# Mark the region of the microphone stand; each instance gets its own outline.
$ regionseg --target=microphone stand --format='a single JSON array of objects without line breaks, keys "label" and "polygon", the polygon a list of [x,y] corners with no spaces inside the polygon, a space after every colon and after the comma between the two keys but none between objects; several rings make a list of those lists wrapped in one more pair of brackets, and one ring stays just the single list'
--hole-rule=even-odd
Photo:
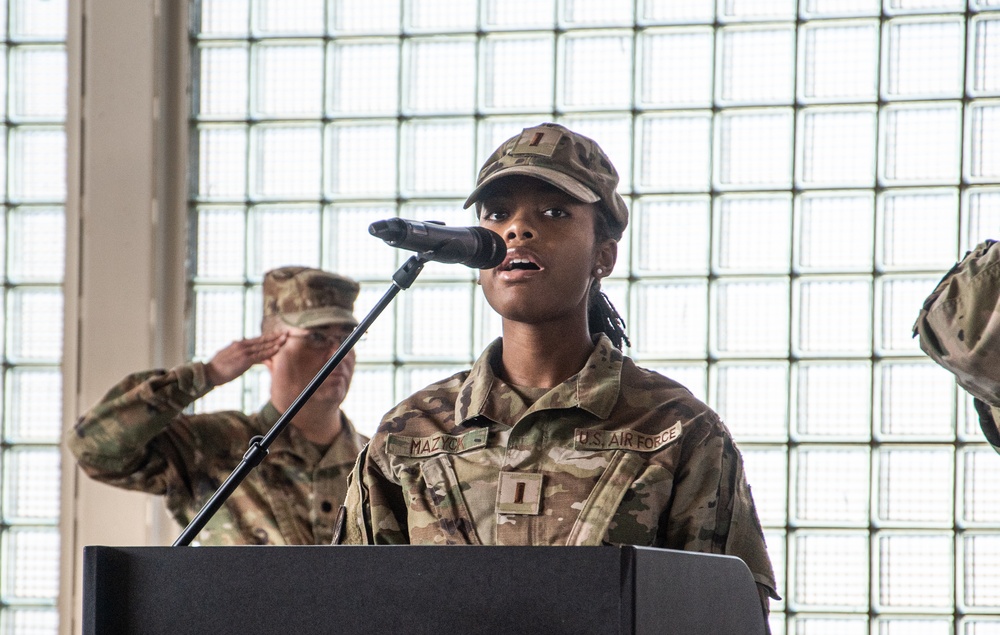
[{"label": "microphone stand", "polygon": [[333,355],[275,423],[265,436],[254,436],[241,462],[187,526],[171,546],[188,546],[228,498],[256,466],[265,458],[272,443],[282,432],[295,415],[360,339],[371,325],[401,290],[409,288],[421,271],[425,263],[432,260],[434,251],[412,255],[392,276],[392,285],[369,313],[350,334]]}]

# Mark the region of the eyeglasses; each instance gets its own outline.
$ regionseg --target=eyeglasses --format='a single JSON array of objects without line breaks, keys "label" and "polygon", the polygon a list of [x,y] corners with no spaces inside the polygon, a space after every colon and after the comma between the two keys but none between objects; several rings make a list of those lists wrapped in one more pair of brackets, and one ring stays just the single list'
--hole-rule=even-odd
[{"label": "eyeglasses", "polygon": [[339,348],[351,333],[329,333],[319,330],[310,330],[305,333],[289,333],[288,336],[302,339],[306,347],[315,350],[329,350],[332,348]]}]

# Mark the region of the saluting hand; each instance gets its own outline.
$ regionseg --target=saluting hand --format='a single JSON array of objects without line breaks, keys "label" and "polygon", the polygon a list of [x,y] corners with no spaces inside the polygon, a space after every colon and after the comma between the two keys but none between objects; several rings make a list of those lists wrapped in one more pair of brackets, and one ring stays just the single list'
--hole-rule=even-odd
[{"label": "saluting hand", "polygon": [[235,379],[243,374],[254,365],[272,357],[281,347],[287,339],[287,332],[283,331],[276,333],[271,333],[252,338],[235,341],[219,351],[215,355],[206,365],[206,377],[213,386],[219,386]]}]

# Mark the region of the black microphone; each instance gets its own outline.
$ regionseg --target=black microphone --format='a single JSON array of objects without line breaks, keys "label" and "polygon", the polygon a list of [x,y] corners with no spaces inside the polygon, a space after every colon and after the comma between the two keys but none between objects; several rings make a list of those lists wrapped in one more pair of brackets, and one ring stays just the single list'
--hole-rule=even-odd
[{"label": "black microphone", "polygon": [[385,241],[389,246],[420,252],[431,260],[446,263],[460,263],[472,268],[489,269],[497,266],[504,260],[507,250],[505,242],[499,234],[482,227],[448,227],[437,221],[422,222],[398,218],[391,218],[372,223],[369,228],[369,233]]}]

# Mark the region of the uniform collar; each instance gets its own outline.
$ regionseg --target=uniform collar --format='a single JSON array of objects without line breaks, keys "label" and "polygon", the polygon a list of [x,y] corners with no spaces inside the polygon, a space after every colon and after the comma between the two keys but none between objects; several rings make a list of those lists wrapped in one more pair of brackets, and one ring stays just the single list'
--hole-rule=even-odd
[{"label": "uniform collar", "polygon": [[[358,433],[347,416],[341,411],[342,429],[324,456],[318,457],[322,464],[353,464],[354,458],[368,440]],[[290,424],[274,440],[269,449],[269,453],[287,452],[302,457],[313,457],[318,454],[315,446],[299,436],[296,429]],[[262,409],[256,419],[256,434],[265,435],[277,421],[281,415],[270,401]]]},{"label": "uniform collar", "polygon": [[[529,412],[548,409],[571,408],[580,408],[600,419],[607,419],[619,397],[623,356],[606,335],[600,334],[595,341],[595,347],[581,370],[547,393],[530,408]],[[509,408],[505,405],[507,393],[513,393],[496,375],[494,369],[500,362],[502,351],[502,338],[498,338],[487,347],[473,366],[468,376],[460,388],[455,408],[455,422],[460,426],[480,415],[494,422],[503,422]]]},{"label": "uniform collar", "polygon": [[280,413],[269,400],[261,410],[258,417],[256,418],[257,428],[256,432],[260,434],[266,434],[277,421],[280,417]]}]

